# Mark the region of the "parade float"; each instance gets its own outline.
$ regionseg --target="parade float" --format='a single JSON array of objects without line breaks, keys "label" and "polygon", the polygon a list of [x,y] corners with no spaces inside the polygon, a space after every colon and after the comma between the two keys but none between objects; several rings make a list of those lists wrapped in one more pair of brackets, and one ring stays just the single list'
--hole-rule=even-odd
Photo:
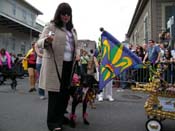
[{"label": "parade float", "polygon": [[147,115],[148,117],[148,119],[145,125],[147,130],[148,131],[161,131],[162,129],[162,124],[161,122],[166,119],[168,119],[175,120],[175,84],[168,84],[162,77],[164,70],[165,72],[165,67],[160,64],[158,64],[158,66],[156,70],[155,71],[151,70],[150,71],[152,74],[151,78],[148,83],[144,84],[138,83],[134,86],[132,88],[133,91],[141,91],[149,94],[149,96],[145,103],[144,107]]}]

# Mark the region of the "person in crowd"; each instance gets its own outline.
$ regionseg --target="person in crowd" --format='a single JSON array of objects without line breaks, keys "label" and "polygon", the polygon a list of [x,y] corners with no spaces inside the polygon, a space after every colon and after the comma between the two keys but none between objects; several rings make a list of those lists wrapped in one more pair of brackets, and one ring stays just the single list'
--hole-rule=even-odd
[{"label": "person in crowd", "polygon": [[175,61],[175,45],[174,43],[174,48],[171,49],[171,54],[174,61]]},{"label": "person in crowd", "polygon": [[[117,84],[117,89],[118,87],[117,91],[120,92],[121,91],[122,93],[123,89],[127,88],[128,85],[126,81],[127,81],[127,76],[129,72],[127,71],[125,71],[123,72],[114,79],[114,83]],[[132,46],[130,43],[128,46],[129,51],[130,50],[132,50]],[[119,89],[120,88],[122,89]]]},{"label": "person in crowd", "polygon": [[98,82],[99,80],[99,66],[101,57],[101,53],[100,50],[99,52],[97,48],[94,53],[94,61],[96,70],[96,74],[95,77]]},{"label": "person in crowd", "polygon": [[[114,102],[113,96],[112,98],[113,91],[112,93],[113,81],[112,79],[106,86],[103,90],[99,90],[99,93],[97,97],[99,102],[103,101],[104,98],[112,102],[113,100]],[[98,80],[99,82],[99,72],[101,57],[101,53],[97,48],[94,54],[94,59],[96,67],[97,82]]]},{"label": "person in crowd", "polygon": [[168,81],[166,82],[171,83],[171,59],[172,61],[171,51],[169,49],[165,49],[164,54],[164,55],[161,62],[163,62],[165,67],[166,64],[166,67],[164,73],[164,77],[165,81]]},{"label": "person in crowd", "polygon": [[133,45],[130,43],[128,46],[128,48],[131,52],[135,52]]},{"label": "person in crowd", "polygon": [[102,91],[98,96],[98,101],[100,102],[104,100],[105,99],[109,100],[110,102],[114,101],[114,99],[112,95],[113,95],[112,89],[113,85],[113,80],[109,81],[111,82],[108,82]]},{"label": "person in crowd", "polygon": [[[24,58],[22,54],[18,54],[16,55],[15,64],[17,65],[17,69],[16,70],[18,75],[20,79],[23,79],[25,72],[24,71],[23,64],[23,60]],[[26,68],[26,70],[27,70],[27,69]]]},{"label": "person in crowd", "polygon": [[[143,68],[142,71],[143,69],[143,75],[144,77],[143,82],[148,82],[149,80],[149,74],[147,70],[147,68]],[[148,46],[147,42],[146,44],[145,42],[142,46],[143,50],[143,55],[144,55],[142,60],[143,60],[147,52]],[[147,63],[148,59],[147,57],[144,62]]]},{"label": "person in crowd", "polygon": [[157,64],[160,60],[161,54],[160,47],[156,45],[155,44],[154,40],[149,40],[149,46],[146,54],[143,60],[143,62],[144,64],[146,60],[148,57],[148,61],[152,62],[150,63],[154,65]]},{"label": "person in crowd", "polygon": [[[172,74],[175,74],[175,43],[171,50],[171,56],[172,56],[171,60],[172,64],[171,62],[171,68]],[[175,84],[175,75],[172,75],[172,83]]]},{"label": "person in crowd", "polygon": [[136,48],[136,52],[135,52],[138,57],[142,60],[143,60],[144,56],[144,54],[142,46],[138,45]]},{"label": "person in crowd", "polygon": [[162,61],[163,60],[165,55],[165,51],[164,44],[162,43],[159,44],[161,54],[160,57],[160,61]]},{"label": "person in crowd", "polygon": [[[9,71],[12,67],[11,57],[9,53],[8,54],[8,50],[7,52],[3,47],[0,51],[0,72],[4,73],[8,73]],[[2,81],[5,81],[6,79],[5,74]]]},{"label": "person in crowd", "polygon": [[[43,49],[42,48],[38,48],[38,46],[39,45],[35,44],[35,50],[37,55],[36,64],[37,77],[37,81],[39,81],[40,71],[42,63],[43,51]],[[38,86],[38,91],[40,98],[40,99],[44,100],[46,98],[45,95],[45,89],[41,88],[43,87]]]},{"label": "person in crowd", "polygon": [[96,73],[95,67],[94,54],[94,52],[92,48],[90,51],[88,63],[87,68],[87,74],[93,75],[94,76],[95,71]]},{"label": "person in crowd", "polygon": [[42,65],[40,73],[39,84],[40,87],[45,88],[48,92],[48,102],[47,121],[47,125],[49,130],[54,131],[58,131],[62,130],[64,122],[69,119],[64,116],[68,103],[69,97],[69,93],[68,89],[71,83],[72,75],[75,61],[80,58],[79,57],[77,45],[77,34],[75,29],[74,28],[72,20],[72,10],[71,6],[67,3],[62,3],[60,4],[59,4],[56,10],[53,20],[47,24],[44,28],[42,33],[38,41],[37,42],[38,47],[40,48],[44,48],[43,50]]},{"label": "person in crowd", "polygon": [[[87,70],[87,74],[92,75],[94,78],[95,76],[96,70],[94,57],[94,53],[93,49],[90,49],[89,60],[88,61]],[[95,101],[90,101],[91,108],[94,109],[97,107],[94,105]]]},{"label": "person in crowd", "polygon": [[[32,48],[28,51],[23,60],[23,67],[26,68],[27,68],[29,77],[29,81],[30,87],[29,92],[37,91],[36,90],[35,86],[36,80],[36,59],[35,44],[37,42],[32,42]],[[25,65],[25,62],[27,62],[27,65]]]},{"label": "person in crowd", "polygon": [[[148,42],[149,44],[146,55],[144,56],[143,63],[147,62],[146,61],[147,59],[149,63],[150,61],[151,68],[156,69],[157,67],[158,62],[160,62],[161,54],[160,47],[157,45],[156,45],[154,40],[149,40]],[[145,78],[146,78],[146,82],[147,80],[148,82],[149,78],[152,78],[152,71],[149,71],[149,72]]]},{"label": "person in crowd", "polygon": [[[148,44],[145,43],[142,45],[144,57],[142,58],[144,58],[147,52]],[[144,60],[147,61],[147,60],[148,59]]]},{"label": "person in crowd", "polygon": [[[80,58],[76,60],[73,72],[76,73],[80,78],[81,74],[81,69]],[[77,51],[79,52],[76,52],[80,55],[78,57],[82,56],[81,55],[81,48],[78,47]]]},{"label": "person in crowd", "polygon": [[[136,70],[135,73],[135,80],[139,82],[142,82],[143,81],[145,77],[143,73],[144,73],[144,69],[140,68]],[[135,52],[138,57],[143,61],[144,55],[142,46],[138,45],[136,48],[136,52]]]},{"label": "person in crowd", "polygon": [[84,51],[83,49],[82,54],[80,57],[81,71],[82,76],[83,74],[87,74],[87,68],[89,57],[88,58],[88,53],[85,49]]},{"label": "person in crowd", "polygon": [[16,56],[15,54],[11,53],[10,52],[12,66],[15,64]]},{"label": "person in crowd", "polygon": [[[172,74],[175,74],[175,43],[173,47],[171,50],[171,56],[172,56],[171,60],[172,64],[170,65],[172,65],[172,69],[170,70],[172,70]],[[175,83],[175,75],[172,75],[172,82]]]},{"label": "person in crowd", "polygon": [[6,68],[11,69],[11,57],[9,53],[8,54],[8,50],[7,52],[3,47],[0,51],[0,66]]}]

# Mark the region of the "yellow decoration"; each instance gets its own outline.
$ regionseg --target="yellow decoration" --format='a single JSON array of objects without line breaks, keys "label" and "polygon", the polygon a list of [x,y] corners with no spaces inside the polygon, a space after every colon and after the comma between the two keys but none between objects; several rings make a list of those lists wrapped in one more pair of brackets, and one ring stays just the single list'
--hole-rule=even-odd
[{"label": "yellow decoration", "polygon": [[[159,66],[157,70],[155,73],[154,71],[153,80],[148,83],[144,84],[136,83],[136,87],[135,85],[132,89],[134,91],[140,91],[151,94],[145,103],[144,107],[146,112],[148,116],[155,117],[159,120],[167,119],[171,119],[175,120],[175,112],[165,111],[162,110],[162,107],[158,98],[158,97],[175,98],[175,91],[173,92],[165,89],[168,89],[169,87],[173,88],[171,87],[175,88],[175,85],[168,85],[166,81],[162,81],[160,80],[161,74],[161,70],[159,68],[160,68]],[[174,106],[175,108],[175,104],[174,102]],[[163,86],[161,85],[162,83],[163,85]],[[160,89],[163,88],[162,90]]]}]

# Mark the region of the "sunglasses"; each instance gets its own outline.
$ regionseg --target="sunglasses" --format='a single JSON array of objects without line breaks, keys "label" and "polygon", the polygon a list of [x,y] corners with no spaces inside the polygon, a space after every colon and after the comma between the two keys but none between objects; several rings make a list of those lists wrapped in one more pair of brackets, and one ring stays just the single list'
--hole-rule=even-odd
[{"label": "sunglasses", "polygon": [[66,16],[64,15],[71,16],[71,13],[69,12],[61,12],[61,15]]}]

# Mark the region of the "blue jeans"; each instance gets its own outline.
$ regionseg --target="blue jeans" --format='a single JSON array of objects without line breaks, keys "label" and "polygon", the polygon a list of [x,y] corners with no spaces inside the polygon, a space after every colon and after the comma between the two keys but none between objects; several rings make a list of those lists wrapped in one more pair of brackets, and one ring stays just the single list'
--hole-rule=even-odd
[{"label": "blue jeans", "polygon": [[121,84],[120,82],[120,87],[123,89],[127,87],[127,82],[126,84],[127,79],[126,76],[127,78],[127,73],[129,72],[125,71],[120,74],[120,78]]},{"label": "blue jeans", "polygon": [[38,88],[38,92],[40,96],[45,96],[45,90],[41,88]]},{"label": "blue jeans", "polygon": [[[39,87],[38,88],[38,92],[40,96],[45,96],[45,90]],[[40,74],[41,64],[36,64],[36,69],[38,74]],[[38,77],[39,79],[39,76]]]}]

